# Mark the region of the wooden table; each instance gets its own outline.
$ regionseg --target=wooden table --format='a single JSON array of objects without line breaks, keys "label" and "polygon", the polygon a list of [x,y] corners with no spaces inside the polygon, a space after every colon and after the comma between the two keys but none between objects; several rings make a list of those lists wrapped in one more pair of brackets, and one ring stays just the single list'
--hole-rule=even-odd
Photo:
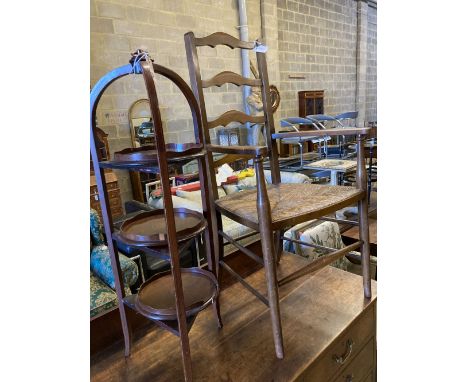
[{"label": "wooden table", "polygon": [[[372,255],[377,256],[377,220],[369,218],[369,238],[370,252]],[[343,241],[347,245],[351,243],[355,242],[359,240],[359,226],[353,226],[353,227],[341,233]]]},{"label": "wooden table", "polygon": [[[363,298],[362,277],[328,266],[317,273],[294,281],[279,289],[285,349],[285,359],[276,359],[268,309],[244,288],[237,283],[221,292],[221,310],[224,326],[222,330],[217,330],[215,317],[210,309],[200,313],[190,332],[190,342],[195,381],[282,381],[344,381],[351,378],[355,381],[375,381],[376,353],[375,330],[376,300],[376,283],[372,281],[373,298],[369,300]],[[117,344],[91,360],[91,381],[182,381],[183,375],[178,338],[168,333],[156,328],[134,343],[132,356],[126,361],[123,355],[123,344]],[[265,288],[264,271],[260,270],[246,279],[255,287]],[[291,255],[284,255],[278,272],[289,272],[294,266]]]},{"label": "wooden table", "polygon": [[330,171],[330,185],[338,185],[338,173],[346,173],[355,170],[357,166],[357,161],[338,159],[324,159],[304,165],[304,168],[309,169]]}]

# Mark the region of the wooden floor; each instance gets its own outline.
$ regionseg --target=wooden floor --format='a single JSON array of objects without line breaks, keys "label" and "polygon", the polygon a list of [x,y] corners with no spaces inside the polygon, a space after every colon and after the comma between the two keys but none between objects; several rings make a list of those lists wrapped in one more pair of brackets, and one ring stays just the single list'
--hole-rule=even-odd
[{"label": "wooden floor", "polygon": [[[285,347],[285,360],[276,359],[271,328],[269,311],[262,303],[237,283],[223,291],[221,295],[221,310],[224,326],[221,330],[217,329],[216,320],[212,310],[208,309],[200,313],[190,333],[190,342],[194,375],[196,381],[290,381],[327,346],[333,338],[344,330],[350,319],[368,307],[371,301],[363,298],[362,277],[334,268],[328,267],[312,275],[306,276],[280,288],[281,309]],[[126,360],[123,353],[123,344],[119,343],[98,354],[91,359],[91,381],[183,381],[179,342],[176,336],[155,327],[133,342],[132,355]],[[284,255],[278,270],[281,277],[302,265],[305,260],[293,255]],[[266,292],[264,274],[261,269],[248,277],[248,281],[254,286]],[[373,300],[376,294],[376,283],[372,282]]]}]

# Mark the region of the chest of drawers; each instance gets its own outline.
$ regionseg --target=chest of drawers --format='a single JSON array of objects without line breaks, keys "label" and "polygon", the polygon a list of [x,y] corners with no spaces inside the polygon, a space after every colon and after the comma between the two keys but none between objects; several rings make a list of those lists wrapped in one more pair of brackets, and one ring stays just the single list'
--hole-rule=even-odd
[{"label": "chest of drawers", "polygon": [[[363,298],[362,277],[329,266],[314,275],[293,281],[280,289],[280,298],[285,350],[285,359],[278,360],[275,355],[268,309],[237,282],[221,292],[221,310],[224,322],[222,330],[217,329],[214,315],[207,311],[200,314],[190,333],[191,354],[194,367],[194,380],[206,382],[248,382],[252,381],[279,382],[301,381],[314,382],[376,382],[376,303],[377,283],[372,281],[372,297],[369,301]],[[91,373],[93,381],[106,381],[122,375],[130,375],[133,382],[142,382],[152,379],[164,382],[182,381],[183,376],[178,349],[178,337],[156,330],[146,335],[138,344],[139,356],[132,359],[131,363],[122,362],[119,357],[122,351],[122,345],[111,348],[96,362],[92,362]],[[265,284],[264,271],[260,270],[247,277],[249,283],[257,288]],[[278,270],[288,265],[284,254]]]},{"label": "chest of drawers", "polygon": [[[123,215],[122,203],[118,181],[116,175],[112,172],[106,172],[105,175],[107,190],[109,198],[109,204],[112,217],[115,218]],[[97,211],[100,217],[102,221],[102,214],[98,191],[95,176],[91,174],[90,179],[90,206]]]}]

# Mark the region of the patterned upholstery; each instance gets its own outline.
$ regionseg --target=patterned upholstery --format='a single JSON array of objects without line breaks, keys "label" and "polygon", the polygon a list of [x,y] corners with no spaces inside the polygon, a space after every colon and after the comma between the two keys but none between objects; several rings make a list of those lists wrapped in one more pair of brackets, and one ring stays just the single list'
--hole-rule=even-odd
[{"label": "patterned upholstery", "polygon": [[[342,240],[338,224],[334,222],[325,222],[307,230],[300,235],[300,240],[304,242],[311,243],[327,247],[338,249],[344,248],[345,246]],[[327,251],[316,248],[301,245],[302,252],[303,256],[311,259],[315,259],[327,253]],[[331,264],[331,265],[341,269],[346,270],[350,261],[343,257]]]},{"label": "patterned upholstery", "polygon": [[[360,198],[364,192],[353,187],[320,185],[303,183],[297,184],[292,184],[282,183],[278,185],[268,185],[267,189],[270,202],[273,224],[287,221],[292,218],[304,216],[304,214],[313,214],[313,216],[308,216],[307,220],[324,215],[327,208],[341,204],[345,205]],[[257,197],[257,190],[247,190],[240,192],[228,195],[215,201],[216,205],[222,210],[232,213],[254,224],[258,224],[257,207],[256,203]]]},{"label": "patterned upholstery", "polygon": [[[91,246],[90,265],[91,263],[90,282],[90,317],[93,318],[111,309],[117,305],[117,296],[114,290],[115,284],[110,261],[110,257],[108,249],[105,243],[102,227],[99,216],[96,211],[91,209],[90,216]],[[129,286],[133,285],[138,279],[138,268],[135,262],[123,255],[119,253],[119,258],[122,271],[126,294],[131,294]]]},{"label": "patterned upholstery", "polygon": [[102,227],[98,213],[93,209],[91,209],[90,212],[90,227],[92,243],[94,245],[99,245],[104,244],[104,239]]},{"label": "patterned upholstery", "polygon": [[[346,247],[342,240],[338,224],[334,222],[323,222],[303,232],[300,236],[300,240],[307,243],[312,243],[331,248],[340,249]],[[353,273],[360,274],[362,273],[361,266],[351,263],[346,257],[342,257],[330,265]],[[313,260],[327,253],[327,251],[302,245],[300,245],[302,254],[301,255]],[[377,260],[376,256],[370,256],[370,260],[371,278],[376,279]],[[350,253],[360,257],[360,252],[351,251]]]},{"label": "patterned upholstery", "polygon": [[[90,276],[90,317],[92,318],[113,308],[117,305],[117,294],[95,275],[91,271]],[[126,287],[125,289],[126,295],[131,294],[130,288]]]},{"label": "patterned upholstery", "polygon": [[[90,260],[92,272],[97,275],[100,279],[113,289],[115,289],[115,282],[110,260],[110,257],[108,247],[104,245],[94,246],[91,252],[91,258]],[[124,255],[119,253],[119,259],[123,277],[124,285],[129,286],[134,284],[138,278],[138,268],[135,262]]]}]

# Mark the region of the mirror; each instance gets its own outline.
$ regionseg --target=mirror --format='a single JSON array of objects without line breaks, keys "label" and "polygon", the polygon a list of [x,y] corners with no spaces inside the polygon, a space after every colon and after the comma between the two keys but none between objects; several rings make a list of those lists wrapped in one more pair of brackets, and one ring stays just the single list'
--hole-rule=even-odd
[{"label": "mirror", "polygon": [[151,116],[149,100],[145,99],[139,99],[133,103],[130,107],[128,115],[132,143],[132,147],[136,148],[154,143],[154,128]]}]

